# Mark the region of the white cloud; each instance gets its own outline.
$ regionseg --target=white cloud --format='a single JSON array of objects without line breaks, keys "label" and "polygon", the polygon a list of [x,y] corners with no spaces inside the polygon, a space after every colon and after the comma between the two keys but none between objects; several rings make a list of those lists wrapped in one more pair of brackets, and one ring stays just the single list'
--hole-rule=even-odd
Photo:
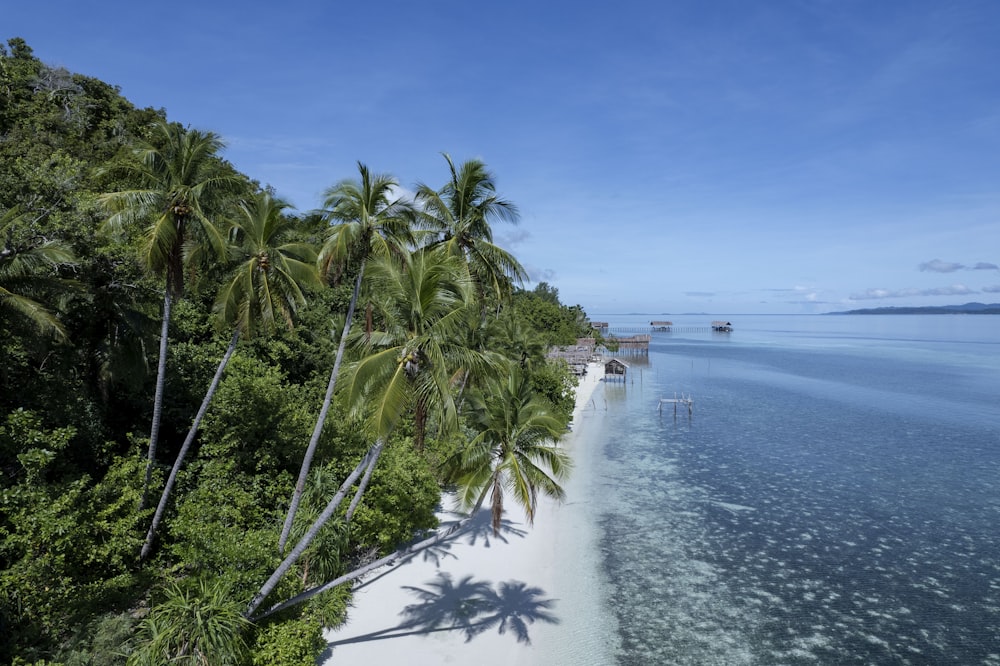
[{"label": "white cloud", "polygon": [[957,284],[946,287],[923,290],[920,295],[933,296],[965,295],[977,293],[977,291],[961,284]]}]

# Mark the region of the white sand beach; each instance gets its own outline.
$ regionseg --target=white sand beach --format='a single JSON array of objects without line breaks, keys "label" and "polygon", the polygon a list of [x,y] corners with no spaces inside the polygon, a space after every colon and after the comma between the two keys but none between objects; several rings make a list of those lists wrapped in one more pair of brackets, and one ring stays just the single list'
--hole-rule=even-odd
[{"label": "white sand beach", "polygon": [[[571,433],[562,441],[574,457],[575,471],[566,483],[567,502],[560,504],[541,497],[534,527],[529,526],[519,506],[509,506],[500,536],[494,537],[489,527],[489,509],[483,509],[467,528],[448,541],[401,564],[376,572],[357,587],[346,626],[326,633],[329,646],[323,664],[476,664],[491,666],[545,664],[611,664],[617,634],[613,619],[602,614],[601,601],[605,592],[596,533],[591,515],[590,462],[595,453],[587,448],[585,421],[603,417],[602,382],[603,366],[592,363],[578,387]],[[442,516],[443,524],[458,519],[451,513]]]}]

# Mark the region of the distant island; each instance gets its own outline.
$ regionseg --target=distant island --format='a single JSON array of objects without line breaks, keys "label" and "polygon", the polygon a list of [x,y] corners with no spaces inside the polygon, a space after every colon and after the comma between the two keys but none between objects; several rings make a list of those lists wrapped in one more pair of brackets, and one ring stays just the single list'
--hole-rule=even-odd
[{"label": "distant island", "polygon": [[838,312],[832,312],[827,314],[995,314],[1000,314],[1000,303],[986,304],[975,302],[959,305],[937,306],[922,306],[884,307],[865,309],[860,309]]}]

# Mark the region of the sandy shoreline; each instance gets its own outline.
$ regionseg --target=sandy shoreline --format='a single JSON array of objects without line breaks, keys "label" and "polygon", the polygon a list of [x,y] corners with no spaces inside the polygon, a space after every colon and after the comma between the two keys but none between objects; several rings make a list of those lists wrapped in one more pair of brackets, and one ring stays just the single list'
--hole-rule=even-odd
[{"label": "sandy shoreline", "polygon": [[[566,486],[568,501],[562,505],[540,497],[534,528],[528,526],[519,506],[508,509],[501,534],[494,538],[489,527],[489,510],[484,509],[459,536],[440,546],[416,555],[409,561],[370,577],[357,588],[346,626],[324,634],[329,644],[323,663],[328,666],[347,663],[474,664],[494,666],[513,664],[607,663],[613,629],[600,615],[598,599],[601,592],[595,538],[585,511],[588,474],[585,461],[573,445],[581,440],[581,422],[596,414],[594,392],[602,385],[603,367],[592,363],[578,386],[572,431],[564,440],[577,465]],[[445,514],[443,524],[457,518]]]}]

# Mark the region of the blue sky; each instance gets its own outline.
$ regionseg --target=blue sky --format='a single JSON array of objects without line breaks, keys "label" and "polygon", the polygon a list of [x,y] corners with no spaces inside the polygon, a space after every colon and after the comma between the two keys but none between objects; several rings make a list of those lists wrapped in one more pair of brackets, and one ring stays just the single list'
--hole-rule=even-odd
[{"label": "blue sky", "polygon": [[1000,302],[1000,6],[995,0],[879,2],[845,0],[544,2],[384,1],[379,3],[287,2],[36,2],[8,2],[0,18],[0,39],[22,36],[42,61],[114,83],[134,104],[167,109],[169,119],[222,135],[228,146],[224,155],[246,174],[274,188],[301,211],[319,207],[325,188],[356,173],[356,162],[396,176],[405,187],[446,182],[445,151],[457,161],[482,158],[496,175],[500,193],[520,207],[521,224],[495,227],[496,239],[520,259],[535,280],[556,285],[564,302],[581,304],[590,312],[812,313],[865,307]]}]

